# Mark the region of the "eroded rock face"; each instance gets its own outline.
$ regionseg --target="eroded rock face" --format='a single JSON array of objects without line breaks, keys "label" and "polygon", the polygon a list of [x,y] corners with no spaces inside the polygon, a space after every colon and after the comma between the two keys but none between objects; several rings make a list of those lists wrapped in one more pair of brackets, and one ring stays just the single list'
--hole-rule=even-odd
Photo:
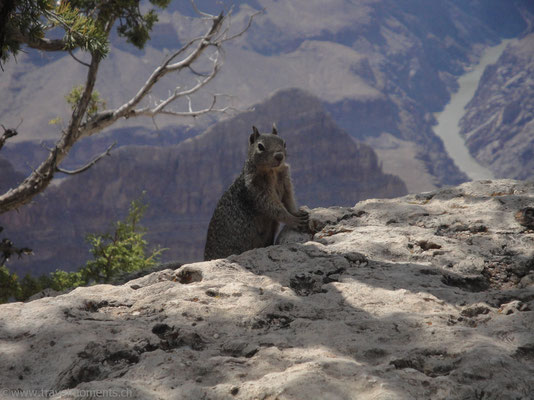
[{"label": "eroded rock face", "polygon": [[9,266],[22,277],[28,270],[36,275],[53,271],[60,267],[66,270],[75,270],[85,263],[89,255],[85,238],[88,232],[101,232],[108,229],[111,221],[121,218],[131,201],[146,190],[146,199],[150,206],[142,222],[149,232],[146,239],[152,244],[168,248],[163,257],[188,262],[202,260],[207,227],[218,200],[242,170],[246,156],[249,133],[255,124],[262,132],[271,129],[273,121],[277,122],[280,134],[287,142],[293,179],[298,202],[312,207],[334,205],[351,205],[359,200],[376,197],[396,197],[407,193],[406,186],[398,177],[383,173],[375,152],[368,145],[354,142],[350,136],[339,128],[324,110],[319,99],[301,90],[287,89],[276,93],[250,111],[242,113],[214,125],[201,135],[174,146],[158,147],[123,147],[82,176],[70,179],[58,187],[51,187],[30,206],[1,216],[0,225],[10,228],[10,237],[13,241],[33,248],[36,255],[13,261]]},{"label": "eroded rock face", "polygon": [[532,78],[534,71],[534,32],[511,44],[510,44],[496,63],[486,69],[473,99],[466,108],[466,113],[461,122],[462,133],[466,139],[466,143],[471,153],[480,163],[489,167],[497,177],[509,177],[517,179],[530,179],[534,174],[534,97],[532,96],[534,85]]},{"label": "eroded rock face", "polygon": [[0,157],[0,171],[2,171],[0,178],[0,192],[3,193],[7,192],[8,190],[17,186],[24,179],[23,175],[15,170],[8,160]]},{"label": "eroded rock face", "polygon": [[534,184],[505,180],[470,183],[437,191],[390,200],[366,200],[354,206],[312,210],[313,225],[319,231],[313,236],[282,232],[279,245],[251,251],[226,259],[186,265],[176,270],[166,269],[119,286],[103,285],[77,289],[62,296],[0,306],[0,365],[5,398],[14,390],[46,390],[55,399],[80,398],[91,390],[102,390],[141,399],[162,398],[197,399],[302,399],[306,398],[359,399],[457,399],[529,399],[534,391],[534,284],[534,232],[519,224],[513,214],[534,202]]}]

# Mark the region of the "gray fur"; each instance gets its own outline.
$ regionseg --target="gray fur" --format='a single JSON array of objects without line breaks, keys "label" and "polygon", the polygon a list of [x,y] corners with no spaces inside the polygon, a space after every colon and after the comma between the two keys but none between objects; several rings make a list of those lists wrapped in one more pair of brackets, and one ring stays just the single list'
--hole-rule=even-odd
[{"label": "gray fur", "polygon": [[277,134],[276,126],[273,126],[272,134],[260,134],[254,126],[249,139],[249,145],[248,156],[242,172],[220,199],[209,224],[204,256],[205,260],[223,258],[252,249],[272,245],[281,222],[297,229],[308,229],[309,214],[296,208],[289,166],[285,163],[286,155],[285,142]]}]

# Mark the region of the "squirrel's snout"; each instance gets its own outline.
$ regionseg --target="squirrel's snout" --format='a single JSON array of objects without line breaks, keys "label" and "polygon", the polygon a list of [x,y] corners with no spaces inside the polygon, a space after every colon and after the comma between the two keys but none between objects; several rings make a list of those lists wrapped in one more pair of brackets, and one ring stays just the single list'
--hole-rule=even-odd
[{"label": "squirrel's snout", "polygon": [[278,162],[282,162],[284,158],[284,157],[283,153],[275,153],[274,157]]}]

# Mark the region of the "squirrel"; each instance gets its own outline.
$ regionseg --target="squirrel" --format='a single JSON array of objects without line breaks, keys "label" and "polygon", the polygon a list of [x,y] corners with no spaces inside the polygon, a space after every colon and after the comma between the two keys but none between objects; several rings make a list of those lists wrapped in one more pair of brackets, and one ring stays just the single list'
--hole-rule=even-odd
[{"label": "squirrel", "polygon": [[275,124],[271,133],[260,134],[257,128],[253,125],[253,132],[249,138],[248,156],[241,173],[222,196],[216,207],[208,227],[204,256],[205,260],[223,258],[256,248],[272,245],[281,222],[293,228],[303,230],[309,229],[309,213],[296,207],[289,166],[286,162],[286,142],[279,137]]}]

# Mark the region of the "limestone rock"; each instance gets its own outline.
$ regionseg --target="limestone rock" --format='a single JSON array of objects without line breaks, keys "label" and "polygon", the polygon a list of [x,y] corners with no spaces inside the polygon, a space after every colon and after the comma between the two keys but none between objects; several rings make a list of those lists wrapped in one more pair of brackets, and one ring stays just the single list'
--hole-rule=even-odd
[{"label": "limestone rock", "polygon": [[[280,245],[249,251],[237,256],[162,270],[118,286],[102,285],[81,288],[57,297],[0,306],[0,361],[2,398],[13,399],[43,391],[53,399],[80,399],[100,392],[102,399],[122,395],[135,399],[398,399],[530,399],[534,390],[534,286],[519,284],[532,273],[534,233],[523,228],[513,217],[516,211],[533,203],[534,183],[506,180],[477,182],[396,199],[366,200],[351,207],[310,210],[318,231],[313,235],[281,233]],[[289,243],[289,237],[306,240]]]},{"label": "limestone rock", "polygon": [[466,107],[466,113],[460,124],[470,152],[480,163],[489,167],[497,177],[509,177],[517,179],[530,179],[534,173],[534,103],[532,79],[531,77],[534,72],[534,33],[531,33],[508,45],[496,64],[488,66],[485,70],[475,96]]}]

